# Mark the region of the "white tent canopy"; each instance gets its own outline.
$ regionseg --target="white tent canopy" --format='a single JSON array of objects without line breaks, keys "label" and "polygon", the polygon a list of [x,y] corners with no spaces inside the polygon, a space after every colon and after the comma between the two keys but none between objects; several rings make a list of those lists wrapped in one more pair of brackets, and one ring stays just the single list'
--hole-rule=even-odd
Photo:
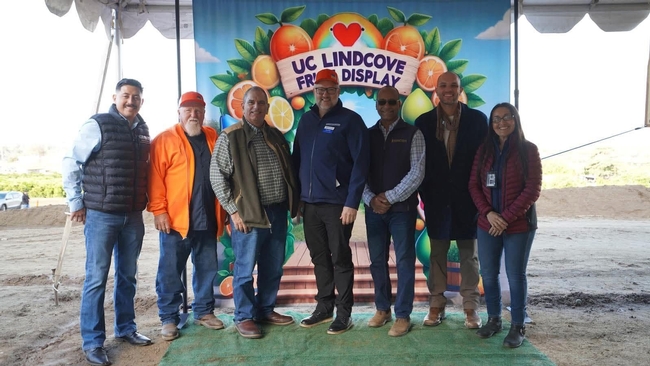
[{"label": "white tent canopy", "polygon": [[[564,33],[569,31],[587,15],[604,31],[629,31],[646,19],[650,13],[650,0],[519,0],[520,15],[525,15],[536,30],[542,33]],[[111,31],[112,13],[113,9],[121,9],[122,24],[121,35],[125,39],[133,36],[149,21],[166,38],[175,38],[175,0],[74,0],[75,6],[81,22],[87,30],[94,31],[101,17],[109,37]],[[179,0],[180,16],[180,30],[181,38],[193,38],[192,0]],[[71,8],[73,0],[45,0],[46,4],[51,12],[59,16],[65,15]]]}]

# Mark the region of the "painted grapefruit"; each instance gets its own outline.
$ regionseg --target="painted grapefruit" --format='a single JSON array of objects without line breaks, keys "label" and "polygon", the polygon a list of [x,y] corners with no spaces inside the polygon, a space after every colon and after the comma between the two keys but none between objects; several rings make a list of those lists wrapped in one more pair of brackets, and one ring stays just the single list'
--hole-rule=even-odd
[{"label": "painted grapefruit", "polygon": [[434,56],[425,56],[420,62],[416,77],[417,84],[422,89],[429,92],[434,91],[437,84],[438,79],[443,73],[447,71],[447,67],[444,61],[438,57]]},{"label": "painted grapefruit", "polygon": [[231,297],[233,293],[233,276],[229,276],[225,278],[224,278],[220,284],[219,287],[221,295],[227,297]]}]

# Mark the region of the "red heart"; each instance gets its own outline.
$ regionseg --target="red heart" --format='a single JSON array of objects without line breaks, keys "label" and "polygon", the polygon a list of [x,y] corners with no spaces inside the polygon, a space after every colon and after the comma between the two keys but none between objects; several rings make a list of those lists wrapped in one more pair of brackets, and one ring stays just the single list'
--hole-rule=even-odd
[{"label": "red heart", "polygon": [[347,26],[342,23],[337,23],[333,26],[332,31],[334,36],[343,46],[348,47],[352,46],[359,38],[361,36],[362,28],[359,23],[352,23]]}]

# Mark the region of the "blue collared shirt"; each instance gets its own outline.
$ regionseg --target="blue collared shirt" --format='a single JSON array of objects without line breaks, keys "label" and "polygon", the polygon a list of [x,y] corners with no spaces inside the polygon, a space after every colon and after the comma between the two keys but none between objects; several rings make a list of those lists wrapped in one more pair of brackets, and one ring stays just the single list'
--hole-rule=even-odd
[{"label": "blue collared shirt", "polygon": [[[93,152],[100,151],[102,141],[101,132],[98,122],[91,118],[82,125],[74,141],[72,149],[64,155],[62,165],[62,174],[63,186],[67,199],[70,212],[74,212],[84,208],[81,190],[81,186],[83,167]],[[131,128],[135,129],[140,121],[137,116]]]}]

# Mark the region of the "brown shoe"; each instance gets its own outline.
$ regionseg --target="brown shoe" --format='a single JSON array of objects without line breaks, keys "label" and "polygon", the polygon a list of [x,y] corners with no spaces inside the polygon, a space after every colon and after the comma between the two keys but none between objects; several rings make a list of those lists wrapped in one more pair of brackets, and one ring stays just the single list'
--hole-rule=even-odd
[{"label": "brown shoe", "polygon": [[391,311],[389,310],[387,311],[377,310],[375,314],[368,322],[368,326],[371,327],[380,327],[386,324],[387,322],[392,320]]},{"label": "brown shoe", "polygon": [[430,307],[429,313],[427,315],[424,320],[423,325],[428,326],[436,326],[442,323],[446,316],[445,313],[445,308],[443,307],[440,308],[436,307]]},{"label": "brown shoe", "polygon": [[246,338],[255,339],[262,337],[262,332],[252,319],[248,319],[234,324],[236,328],[242,337]]},{"label": "brown shoe", "polygon": [[294,323],[294,319],[290,316],[280,314],[274,311],[273,311],[264,318],[259,319],[258,321],[262,323],[264,323],[276,325],[287,325],[292,324]]},{"label": "brown shoe", "polygon": [[410,319],[408,318],[396,318],[395,322],[391,328],[388,333],[389,336],[395,337],[402,336],[408,333],[410,329],[411,325]]},{"label": "brown shoe", "polygon": [[472,329],[477,329],[481,327],[482,323],[481,319],[475,309],[464,309],[465,316],[465,320],[464,324],[467,328]]},{"label": "brown shoe", "polygon": [[166,341],[171,341],[179,337],[179,331],[176,324],[174,323],[167,323],[162,326],[161,335],[162,339]]},{"label": "brown shoe", "polygon": [[214,314],[210,313],[205,315],[199,319],[195,319],[194,322],[195,324],[203,326],[207,328],[216,330],[223,329],[224,325],[222,321],[217,318]]}]

